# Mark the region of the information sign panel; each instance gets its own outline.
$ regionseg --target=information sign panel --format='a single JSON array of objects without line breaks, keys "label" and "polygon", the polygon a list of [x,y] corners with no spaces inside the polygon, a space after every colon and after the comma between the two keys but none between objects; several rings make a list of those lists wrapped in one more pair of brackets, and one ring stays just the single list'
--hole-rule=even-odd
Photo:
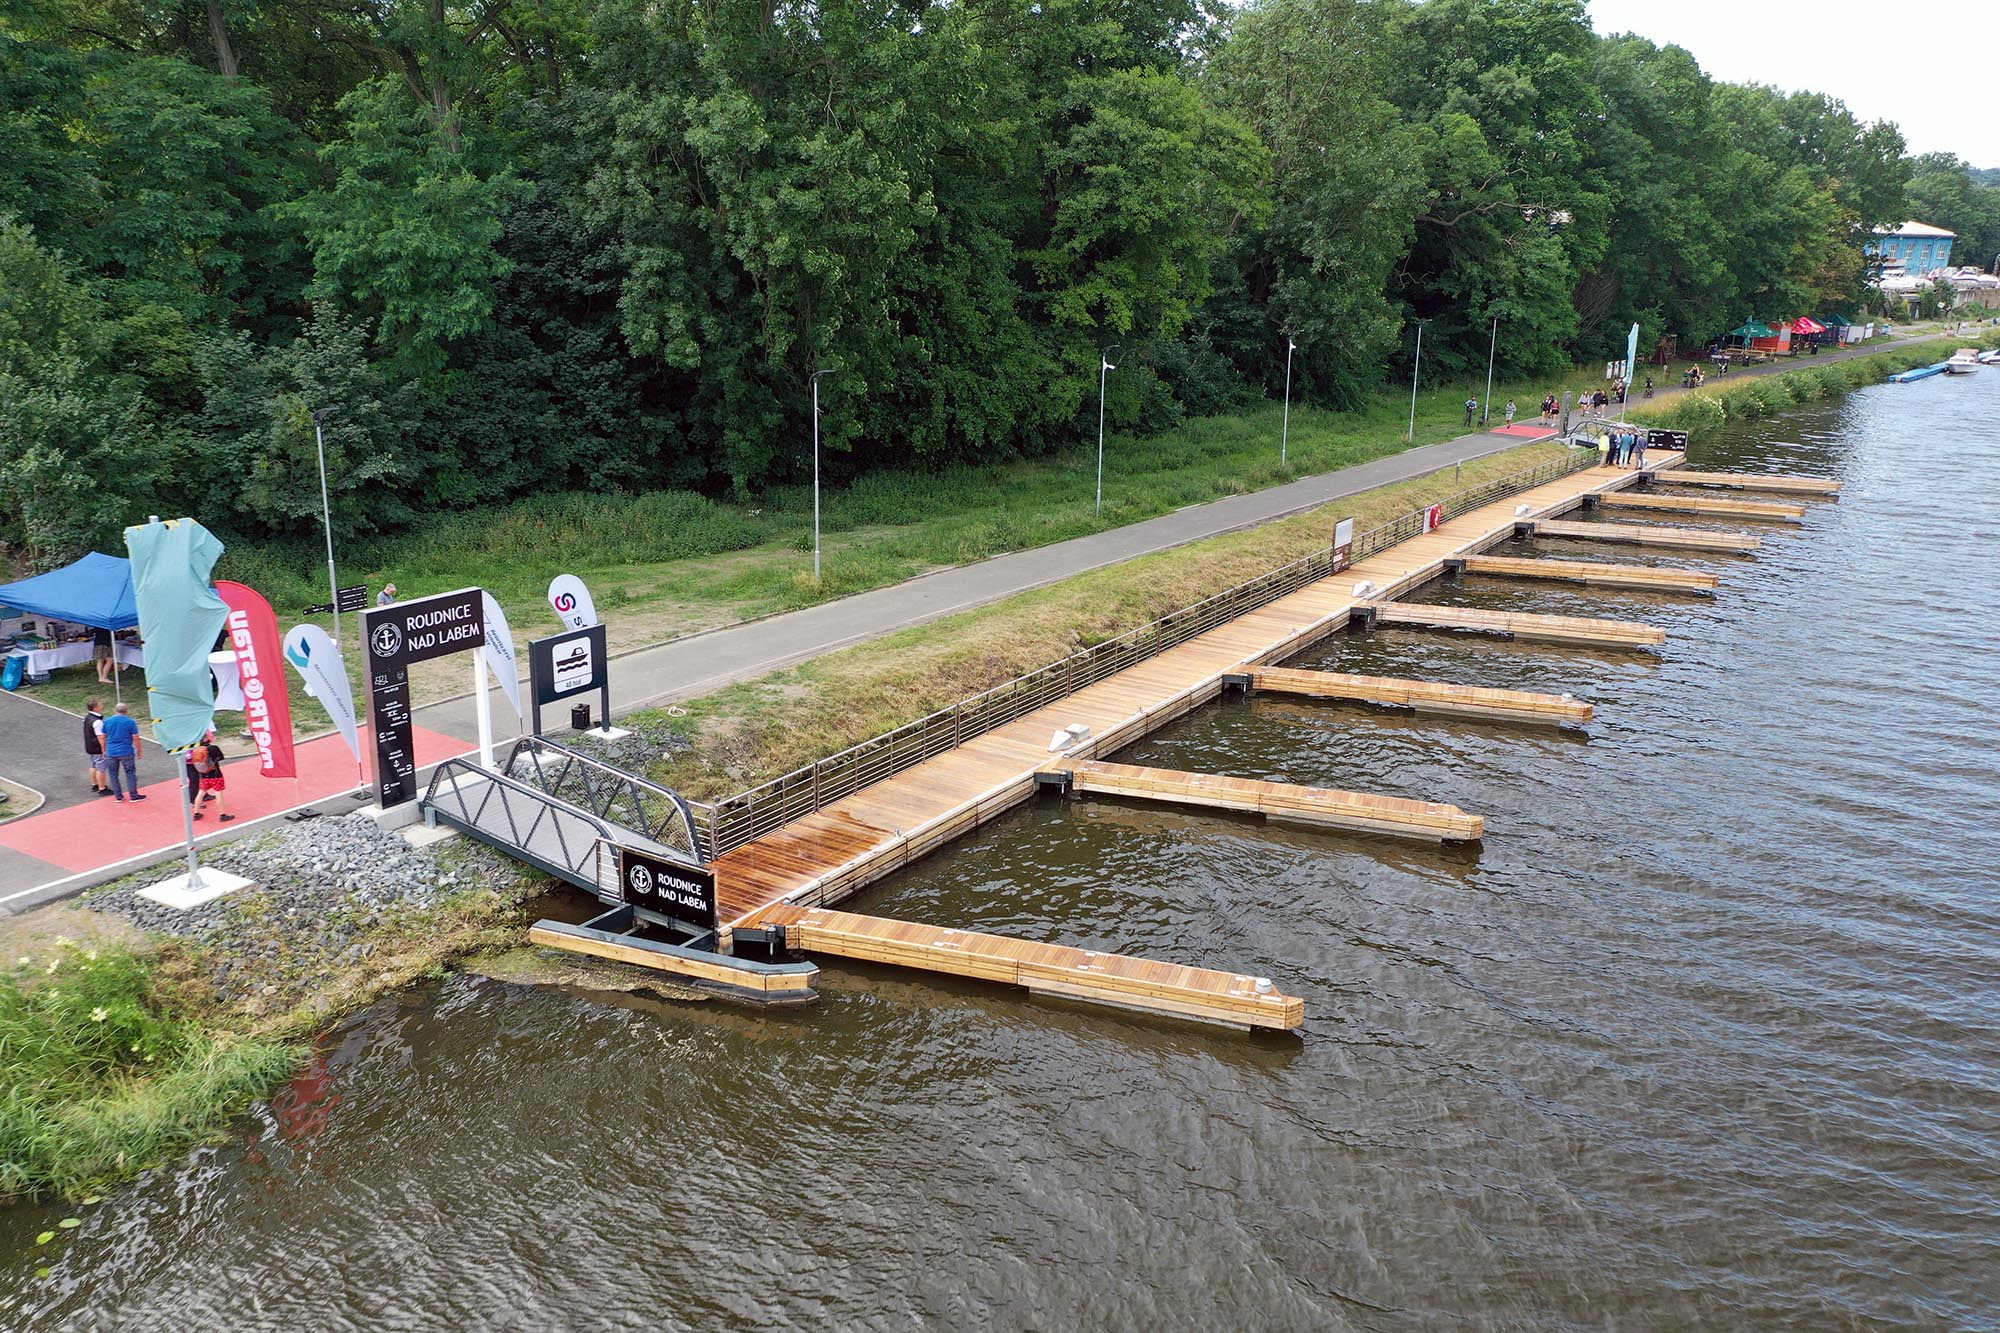
[{"label": "information sign panel", "polygon": [[416,798],[416,764],[408,670],[411,664],[482,646],[485,637],[482,590],[473,588],[362,611],[362,630],[368,686],[368,721],[375,762],[375,776],[379,804],[386,809]]}]

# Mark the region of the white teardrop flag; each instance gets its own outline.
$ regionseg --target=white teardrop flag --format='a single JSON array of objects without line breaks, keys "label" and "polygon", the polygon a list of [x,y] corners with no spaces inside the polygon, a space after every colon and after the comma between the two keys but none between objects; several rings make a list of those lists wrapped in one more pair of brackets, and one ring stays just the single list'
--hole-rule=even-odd
[{"label": "white teardrop flag", "polygon": [[580,578],[570,574],[562,574],[552,580],[548,590],[548,599],[565,626],[571,629],[584,629],[599,623],[591,594]]}]

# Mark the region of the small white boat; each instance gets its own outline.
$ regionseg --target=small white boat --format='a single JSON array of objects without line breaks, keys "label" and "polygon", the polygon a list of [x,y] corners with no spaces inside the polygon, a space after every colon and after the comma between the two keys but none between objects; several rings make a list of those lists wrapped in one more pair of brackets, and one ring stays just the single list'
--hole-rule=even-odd
[{"label": "small white boat", "polygon": [[1995,349],[1982,353],[1978,358],[1980,364],[1985,365],[2000,364],[2000,349]]},{"label": "small white boat", "polygon": [[1945,364],[1945,372],[1950,375],[1968,375],[1977,373],[1980,367],[1980,353],[1978,348],[1961,348]]}]

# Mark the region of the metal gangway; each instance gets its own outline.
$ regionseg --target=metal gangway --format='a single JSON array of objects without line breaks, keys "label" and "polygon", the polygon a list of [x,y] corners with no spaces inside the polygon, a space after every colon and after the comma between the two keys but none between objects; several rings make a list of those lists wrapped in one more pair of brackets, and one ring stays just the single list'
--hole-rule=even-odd
[{"label": "metal gangway", "polygon": [[607,903],[623,903],[618,876],[618,851],[621,846],[699,867],[707,863],[689,803],[670,789],[540,736],[519,738],[501,764],[488,770],[470,756],[445,760],[436,767],[420,804],[428,822],[443,822],[567,882],[589,890]]},{"label": "metal gangway", "polygon": [[[685,985],[760,1007],[814,1003],[817,967],[805,962],[766,961],[735,955],[736,941],[768,944],[769,931],[735,932],[665,916],[627,897],[620,855],[634,851],[709,876],[702,840],[689,803],[668,788],[545,738],[529,736],[517,741],[504,762],[489,769],[468,756],[439,763],[420,804],[429,823],[442,822],[596,896],[610,908],[582,924],[543,919],[529,931],[531,943],[667,973]],[[664,941],[655,937],[663,930],[675,938]]]}]

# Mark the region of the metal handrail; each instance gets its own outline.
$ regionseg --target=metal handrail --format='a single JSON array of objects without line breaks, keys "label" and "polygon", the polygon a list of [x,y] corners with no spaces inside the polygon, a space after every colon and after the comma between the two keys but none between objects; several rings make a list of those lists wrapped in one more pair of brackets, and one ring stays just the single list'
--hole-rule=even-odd
[{"label": "metal handrail", "polygon": [[[715,803],[689,802],[693,821],[714,857],[1136,664],[1337,571],[1332,548],[1312,554],[854,746]],[[1597,463],[1595,454],[1553,460],[1443,500],[1443,521]],[[1350,559],[1360,561],[1425,531],[1426,507],[1371,529],[1355,539]]]},{"label": "metal handrail", "polygon": [[[436,766],[422,802],[424,808],[481,840],[495,844],[557,876],[603,895],[616,892],[615,875],[608,887],[599,870],[598,843],[621,841],[607,821],[554,795],[462,757],[444,760]],[[512,798],[525,798],[528,808],[524,813]],[[476,802],[467,793],[477,792]]]},{"label": "metal handrail", "polygon": [[[529,781],[545,791],[665,846],[678,847],[704,865],[702,834],[690,802],[674,790],[543,736],[525,735],[516,740],[501,768],[509,776]],[[682,837],[672,836],[677,826]]]}]

